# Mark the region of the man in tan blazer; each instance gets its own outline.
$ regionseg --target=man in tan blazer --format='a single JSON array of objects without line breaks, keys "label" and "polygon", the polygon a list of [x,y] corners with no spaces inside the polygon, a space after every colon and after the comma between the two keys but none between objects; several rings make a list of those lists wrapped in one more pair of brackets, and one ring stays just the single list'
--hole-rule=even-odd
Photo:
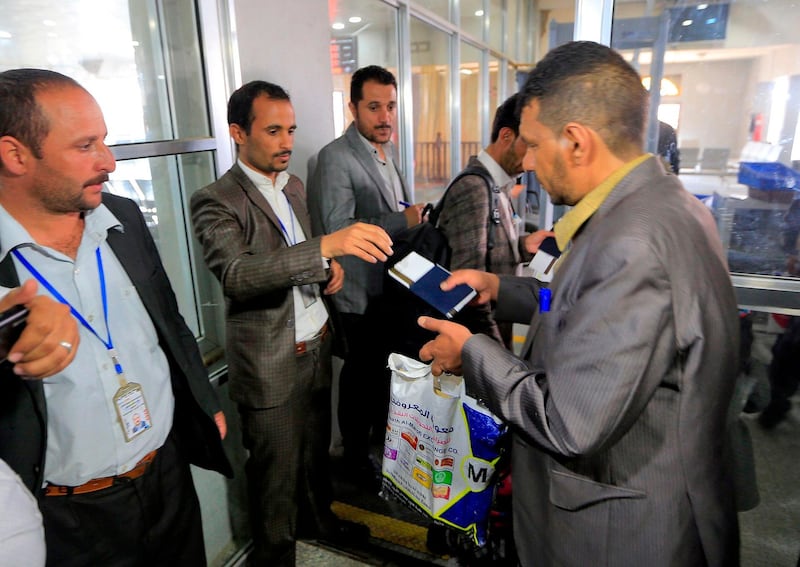
[{"label": "man in tan blazer", "polygon": [[730,467],[726,466],[726,418],[738,369],[738,312],[722,246],[711,213],[664,168],[657,157],[642,151],[648,98],[637,73],[613,49],[591,42],[573,42],[552,50],[532,71],[522,92],[520,133],[529,147],[523,165],[534,172],[554,203],[573,207],[554,227],[561,255],[550,289],[544,291],[533,278],[502,277],[475,271],[456,272],[446,283],[467,282],[478,290],[482,301],[497,300],[496,317],[531,323],[522,361],[485,336],[473,335],[455,323],[426,318],[420,324],[441,334],[422,349],[420,356],[433,362],[433,372],[462,371],[469,388],[511,426],[515,542],[523,566],[720,566],[739,565],[738,529]]},{"label": "man in tan blazer", "polygon": [[356,535],[367,536],[367,530],[338,521],[330,510],[331,490],[329,474],[331,347],[327,309],[320,294],[334,294],[342,288],[344,272],[334,257],[352,254],[369,263],[384,261],[391,252],[391,240],[381,227],[358,223],[328,235],[312,238],[304,188],[299,179],[287,172],[296,126],[293,108],[287,93],[280,86],[255,80],[234,91],[228,106],[229,129],[238,149],[238,161],[221,179],[193,194],[191,202],[192,219],[197,237],[203,245],[205,261],[222,285],[226,301],[226,348],[231,397],[238,405],[242,421],[244,443],[250,454],[246,467],[255,552],[250,559],[252,565],[295,565],[295,538],[305,536],[332,539]]}]

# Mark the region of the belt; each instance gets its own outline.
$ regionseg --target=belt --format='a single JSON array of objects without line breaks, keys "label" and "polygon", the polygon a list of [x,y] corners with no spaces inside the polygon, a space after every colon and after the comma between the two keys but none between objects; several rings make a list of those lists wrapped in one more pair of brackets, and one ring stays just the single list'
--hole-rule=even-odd
[{"label": "belt", "polygon": [[314,337],[306,341],[300,341],[295,344],[295,355],[298,356],[305,354],[305,353],[318,347],[328,335],[329,329],[327,321],[322,327],[319,333]]},{"label": "belt", "polygon": [[158,450],[154,450],[146,455],[136,464],[134,468],[127,472],[119,475],[93,479],[79,486],[74,487],[49,484],[45,487],[45,496],[60,496],[90,493],[106,489],[122,482],[129,482],[144,475],[155,458]]}]

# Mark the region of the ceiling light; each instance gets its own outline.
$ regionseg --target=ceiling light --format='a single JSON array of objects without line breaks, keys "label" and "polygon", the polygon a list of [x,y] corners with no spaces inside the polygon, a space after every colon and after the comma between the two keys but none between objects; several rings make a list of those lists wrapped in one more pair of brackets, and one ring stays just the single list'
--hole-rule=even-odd
[{"label": "ceiling light", "polygon": [[693,24],[693,20],[689,19],[685,20],[680,24],[684,27],[687,27],[692,25]]},{"label": "ceiling light", "polygon": [[465,68],[460,70],[460,73],[464,75],[472,75],[473,73],[473,71]]},{"label": "ceiling light", "polygon": [[358,16],[353,16],[348,19],[349,22],[355,24],[360,23],[362,20],[362,18]]},{"label": "ceiling light", "polygon": [[475,16],[480,17],[484,16],[484,10],[478,10],[474,12]]},{"label": "ceiling light", "polygon": [[708,6],[708,4],[701,4],[697,5],[697,10],[705,10]]},{"label": "ceiling light", "polygon": [[57,25],[55,21],[47,19],[42,21],[43,25],[52,27]]},{"label": "ceiling light", "polygon": [[341,30],[345,28],[345,24],[340,22],[334,22],[331,27],[335,30]]},{"label": "ceiling light", "polygon": [[10,39],[13,37],[11,33],[6,31],[0,30],[0,39]]}]

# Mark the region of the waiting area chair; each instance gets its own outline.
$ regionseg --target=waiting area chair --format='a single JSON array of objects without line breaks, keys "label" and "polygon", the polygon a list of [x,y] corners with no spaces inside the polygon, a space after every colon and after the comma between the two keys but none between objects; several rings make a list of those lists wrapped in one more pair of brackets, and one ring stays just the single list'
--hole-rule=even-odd
[{"label": "waiting area chair", "polygon": [[717,172],[726,173],[728,166],[728,159],[730,155],[730,148],[704,148],[700,157],[699,164],[700,171],[705,172]]},{"label": "waiting area chair", "polygon": [[682,171],[686,170],[687,172],[696,170],[699,164],[700,152],[700,147],[679,147],[680,157],[680,170]]}]

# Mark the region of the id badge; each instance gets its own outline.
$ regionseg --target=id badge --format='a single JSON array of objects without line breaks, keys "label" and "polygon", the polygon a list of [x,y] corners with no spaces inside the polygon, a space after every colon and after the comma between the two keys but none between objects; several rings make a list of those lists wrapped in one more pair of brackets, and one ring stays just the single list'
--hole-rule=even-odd
[{"label": "id badge", "polygon": [[129,442],[152,426],[149,412],[146,404],[141,386],[136,383],[129,382],[117,391],[113,399],[126,441]]},{"label": "id badge", "polygon": [[313,305],[317,300],[317,296],[314,288],[312,284],[307,284],[300,287],[300,292],[302,299],[304,307],[307,309]]}]

